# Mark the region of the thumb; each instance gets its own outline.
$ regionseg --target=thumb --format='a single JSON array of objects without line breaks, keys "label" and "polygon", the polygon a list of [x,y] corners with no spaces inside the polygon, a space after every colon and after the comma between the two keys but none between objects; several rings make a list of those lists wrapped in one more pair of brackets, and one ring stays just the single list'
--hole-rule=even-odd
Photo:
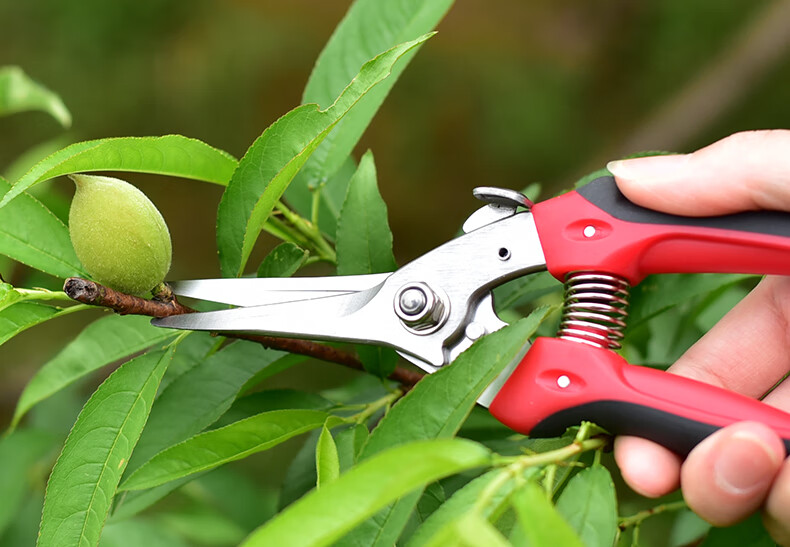
[{"label": "thumb", "polygon": [[642,206],[674,214],[693,216],[710,216],[757,209],[790,210],[790,130],[766,130],[737,133],[691,154],[645,157],[611,162],[607,167],[615,177],[621,191],[632,201]]}]

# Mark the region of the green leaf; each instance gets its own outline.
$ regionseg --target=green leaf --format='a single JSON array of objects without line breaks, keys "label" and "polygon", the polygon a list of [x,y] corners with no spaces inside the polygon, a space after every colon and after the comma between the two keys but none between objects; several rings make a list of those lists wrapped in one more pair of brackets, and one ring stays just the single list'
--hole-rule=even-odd
[{"label": "green leaf", "polygon": [[177,336],[173,331],[151,326],[149,317],[133,316],[108,315],[90,324],[58,354],[41,368],[26,386],[17,404],[11,426],[16,427],[20,420],[31,407],[91,372],[106,365]]},{"label": "green leaf", "polygon": [[[495,469],[471,481],[455,492],[448,500],[435,510],[415,532],[409,540],[407,547],[418,547],[429,544],[441,530],[467,513],[473,510],[478,499],[491,482],[503,472],[499,469]],[[501,504],[512,492],[514,485],[513,481],[509,481],[491,497],[491,501],[482,510],[482,515],[486,517],[490,516],[492,510]]]},{"label": "green leaf", "polygon": [[364,444],[368,439],[369,433],[367,426],[363,424],[357,424],[353,426],[339,431],[334,438],[338,454],[339,464],[339,469],[341,473],[345,472],[356,464],[358,456]]},{"label": "green leaf", "polygon": [[273,249],[264,259],[258,269],[257,276],[262,278],[267,277],[290,277],[303,265],[309,256],[309,252],[290,242],[284,242]]},{"label": "green leaf", "polygon": [[[359,459],[363,460],[384,449],[411,441],[441,437],[450,437],[455,434],[468,415],[480,395],[505,367],[525,351],[527,342],[548,313],[550,308],[540,308],[521,321],[482,338],[463,353],[450,365],[427,377],[421,381],[391,409],[372,433]],[[347,541],[352,544],[379,545],[392,544],[400,534],[419,496],[411,496],[401,500],[352,532]]]},{"label": "green leaf", "polygon": [[140,518],[108,523],[103,531],[99,547],[125,547],[134,546],[157,547],[189,547],[187,543],[175,533],[152,519]]},{"label": "green leaf", "polygon": [[153,408],[146,427],[138,443],[129,466],[129,472],[133,471],[163,449],[192,437],[214,422],[228,410],[249,378],[263,372],[272,375],[298,362],[302,357],[286,356],[281,352],[266,349],[253,342],[238,341],[231,344],[202,362],[171,383],[159,396]]},{"label": "green leaf", "polygon": [[617,501],[613,482],[608,470],[600,465],[594,465],[581,471],[570,480],[557,501],[556,509],[564,519],[588,547],[604,546],[609,547],[614,543],[617,531]]},{"label": "green leaf", "polygon": [[469,469],[490,464],[491,453],[484,447],[471,441],[459,439],[442,439],[407,444],[380,453],[356,466],[333,482],[304,496],[256,531],[242,544],[248,547],[271,545],[286,545],[293,547],[303,545],[318,546],[332,544],[355,526],[392,501],[420,487],[444,477]]},{"label": "green leaf", "polygon": [[[73,249],[67,227],[45,206],[35,198],[25,193],[8,206],[0,210],[0,253],[22,263],[60,278],[75,276],[87,276]],[[12,186],[0,177],[0,194],[5,194]]]},{"label": "green leaf", "polygon": [[237,276],[242,274],[250,254],[266,220],[292,179],[316,148],[342,118],[350,111],[369,90],[388,76],[397,60],[407,52],[428,39],[431,35],[425,35],[415,40],[399,45],[381,54],[365,64],[332,105],[322,111],[316,104],[303,105],[287,113],[264,131],[242,158],[220,202],[217,223],[217,238],[221,267],[224,276]]},{"label": "green leaf", "polygon": [[473,511],[446,525],[427,545],[431,547],[476,547],[480,546],[495,547],[506,547],[511,545],[503,535],[486,519]]},{"label": "green leaf", "polygon": [[551,309],[544,307],[536,310],[529,317],[482,338],[463,353],[450,365],[423,379],[404,397],[397,402],[372,433],[363,451],[361,458],[366,458],[386,448],[411,441],[441,437],[449,437],[455,434],[484,390],[504,368],[526,350],[528,341]]},{"label": "green leaf", "polygon": [[57,443],[51,434],[40,430],[24,430],[15,432],[0,439],[0,493],[0,538],[4,531],[20,510],[28,490],[35,486],[31,484],[35,475],[34,468],[43,464],[41,460]]},{"label": "green leaf", "polygon": [[14,198],[35,184],[62,175],[98,171],[142,172],[192,179],[226,185],[238,163],[232,156],[201,141],[177,135],[168,135],[159,137],[130,137],[102,139],[76,143],[54,153],[37,164],[15,183],[11,190],[6,193],[0,203],[0,209]]},{"label": "green leaf", "polygon": [[753,276],[738,274],[665,274],[650,276],[631,290],[629,314],[629,330],[649,319],[676,306],[683,304],[694,298],[709,294],[715,291],[739,282]]},{"label": "green leaf", "polygon": [[22,299],[22,295],[10,284],[0,282],[0,312]]},{"label": "green leaf", "polygon": [[20,67],[14,66],[0,67],[0,116],[26,111],[41,111],[47,113],[57,120],[65,129],[71,126],[71,115],[59,96],[45,87],[29,78]]},{"label": "green leaf", "polygon": [[51,319],[81,310],[86,309],[84,306],[74,306],[67,308],[61,308],[47,305],[36,302],[30,302],[20,301],[0,311],[0,345],[27,329]]},{"label": "green leaf", "polygon": [[290,438],[321,426],[329,416],[326,412],[311,410],[279,410],[260,414],[221,428],[202,433],[159,453],[129,476],[120,487],[124,490],[136,490],[150,488],[196,473],[214,468],[229,462],[238,460],[260,451],[266,450],[281,443]]},{"label": "green leaf", "polygon": [[[356,172],[351,179],[338,221],[336,246],[338,275],[348,275],[393,272],[397,267],[393,251],[393,240],[387,219],[387,207],[380,194],[377,185],[376,170],[372,153],[368,151],[363,156]],[[393,349],[376,346],[360,346],[356,348],[365,368],[371,374],[383,378],[389,375],[394,370],[398,360],[398,355]]]},{"label": "green leaf", "polygon": [[316,487],[320,488],[336,480],[340,474],[340,468],[338,450],[331,432],[325,423],[319,437],[316,449],[316,468],[317,478]]},{"label": "green leaf", "polygon": [[[452,0],[439,0],[428,2],[420,0],[356,0],[331,37],[318,59],[304,91],[302,103],[317,103],[324,109],[331,104],[355,75],[358,67],[378,53],[434,29],[453,4]],[[396,81],[411,59],[414,53],[409,53],[393,68],[390,77],[364,96],[354,110],[341,120],[309,159],[298,179],[289,188],[286,195],[290,203],[305,216],[309,216],[312,198],[310,188],[321,193],[322,212],[336,217],[344,195],[343,184],[348,178],[335,176],[340,168],[347,164],[349,156]],[[319,221],[329,215],[323,214]]]},{"label": "green leaf", "polygon": [[564,547],[585,547],[574,531],[558,512],[546,495],[545,491],[537,483],[530,481],[512,495],[511,502],[516,512],[519,524],[529,541],[529,545],[550,547],[560,545]]},{"label": "green leaf", "polygon": [[60,547],[97,544],[120,479],[136,442],[144,426],[160,381],[173,353],[173,348],[166,351],[149,353],[128,362],[115,371],[96,391],[86,403],[66,441],[65,445],[48,481],[38,543],[39,547],[54,546]]},{"label": "green leaf", "polygon": [[774,547],[776,544],[770,536],[763,525],[760,513],[757,512],[745,521],[730,527],[725,527],[721,528],[715,527],[711,529],[701,547]]},{"label": "green leaf", "polygon": [[393,240],[387,219],[387,207],[379,192],[377,185],[376,170],[372,153],[368,151],[363,156],[356,172],[351,179],[338,223],[336,248],[337,254],[337,275],[348,275],[393,272],[397,267],[393,251]]}]

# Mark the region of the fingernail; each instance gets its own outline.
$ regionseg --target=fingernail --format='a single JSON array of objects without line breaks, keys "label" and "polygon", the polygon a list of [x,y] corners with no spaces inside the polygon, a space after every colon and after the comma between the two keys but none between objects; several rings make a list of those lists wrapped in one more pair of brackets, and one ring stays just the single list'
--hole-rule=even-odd
[{"label": "fingernail", "polygon": [[607,169],[618,178],[632,180],[637,182],[646,183],[670,179],[683,171],[689,160],[689,154],[677,155],[651,156],[646,157],[614,161],[607,163]]},{"label": "fingernail", "polygon": [[717,447],[720,453],[714,463],[714,475],[717,485],[724,490],[733,494],[740,495],[749,494],[767,486],[775,475],[781,463],[781,457],[774,451],[770,445],[757,435],[748,431],[738,431]]}]

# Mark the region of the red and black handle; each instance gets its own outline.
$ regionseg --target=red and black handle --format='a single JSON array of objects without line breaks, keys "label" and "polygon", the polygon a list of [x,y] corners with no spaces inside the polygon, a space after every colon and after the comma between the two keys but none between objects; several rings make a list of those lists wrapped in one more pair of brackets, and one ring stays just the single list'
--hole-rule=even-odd
[{"label": "red and black handle", "polygon": [[[708,384],[653,369],[631,365],[614,352],[568,340],[539,338],[496,396],[489,409],[496,418],[518,432],[540,437],[561,435],[567,428],[587,419],[615,434],[635,435],[653,440],[684,456],[711,432],[732,423],[745,420],[759,421],[772,427],[783,439],[790,454],[790,415],[753,399]],[[790,213],[760,211],[716,217],[683,217],[656,212],[633,204],[619,192],[612,177],[602,177],[575,191],[535,205],[532,210],[550,273],[562,281],[570,272],[591,271],[619,275],[634,284],[653,273],[745,273],[790,275]]]}]

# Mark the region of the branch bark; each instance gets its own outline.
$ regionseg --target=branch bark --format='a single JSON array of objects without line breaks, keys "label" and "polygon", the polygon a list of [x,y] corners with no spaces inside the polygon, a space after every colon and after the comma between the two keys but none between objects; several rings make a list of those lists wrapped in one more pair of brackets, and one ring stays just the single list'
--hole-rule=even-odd
[{"label": "branch bark", "polygon": [[[92,281],[77,277],[67,278],[64,284],[64,292],[72,299],[85,304],[110,308],[122,315],[128,314],[143,315],[153,317],[164,317],[195,312],[197,311],[180,303],[166,284],[162,284],[154,290],[154,298],[150,300],[126,294]],[[306,340],[237,333],[223,333],[223,336],[257,342],[268,348],[275,349],[312,357],[317,359],[342,365],[357,370],[364,371],[364,366],[355,354],[338,348]],[[398,366],[388,378],[401,384],[408,389],[415,385],[424,375]]]}]

